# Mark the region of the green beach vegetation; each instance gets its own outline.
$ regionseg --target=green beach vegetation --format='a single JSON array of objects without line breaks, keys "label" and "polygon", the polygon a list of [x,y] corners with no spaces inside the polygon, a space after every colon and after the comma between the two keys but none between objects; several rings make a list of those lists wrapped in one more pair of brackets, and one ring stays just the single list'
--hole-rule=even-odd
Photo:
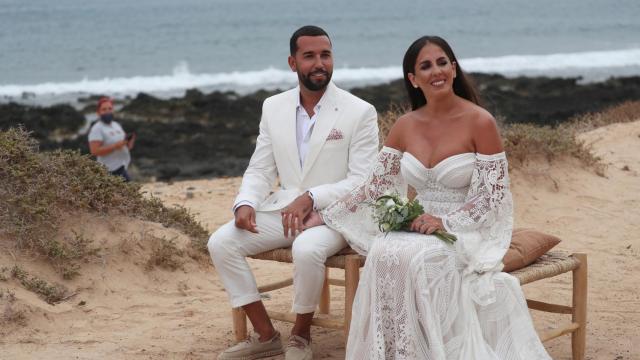
[{"label": "green beach vegetation", "polygon": [[208,233],[186,208],[180,207],[167,208],[159,199],[142,195],[139,184],[123,182],[119,177],[109,175],[103,167],[88,156],[75,151],[63,150],[40,152],[36,141],[24,130],[19,127],[0,132],[0,241],[10,242],[2,245],[12,247],[19,251],[29,251],[46,258],[66,280],[77,276],[82,259],[96,251],[90,239],[76,233],[62,241],[55,237],[62,220],[66,217],[85,212],[106,215],[123,215],[138,219],[155,222],[180,230],[192,239],[191,247],[205,253]]}]

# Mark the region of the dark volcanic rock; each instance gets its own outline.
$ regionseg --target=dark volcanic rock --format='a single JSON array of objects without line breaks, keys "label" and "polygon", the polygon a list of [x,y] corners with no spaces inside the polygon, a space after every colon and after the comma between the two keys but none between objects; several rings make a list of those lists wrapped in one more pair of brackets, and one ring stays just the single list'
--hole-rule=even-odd
[{"label": "dark volcanic rock", "polygon": [[[138,174],[156,177],[161,180],[218,176],[236,176],[242,174],[255,147],[262,104],[265,98],[277,92],[260,91],[242,97],[232,92],[214,92],[205,94],[198,90],[188,90],[183,97],[164,100],[142,93],[124,103],[123,108],[116,113],[116,118],[127,132],[136,132],[138,136],[132,158]],[[500,75],[472,74],[487,109],[506,123],[528,122],[553,125],[585,112],[598,111],[626,100],[640,100],[640,77],[618,78],[599,83],[578,85],[578,79],[538,78],[506,78]],[[87,136],[72,137],[84,123],[83,115],[66,104],[50,107],[31,107],[14,104],[0,105],[0,130],[21,124],[40,140],[42,149],[66,148],[88,153]],[[403,105],[407,101],[402,81],[398,80],[387,84],[351,89],[352,93],[370,102],[382,113],[393,104]],[[87,111],[94,112],[96,97],[84,99]]]},{"label": "dark volcanic rock", "polygon": [[209,94],[204,94],[198,90],[192,89],[187,91],[184,97],[165,100],[158,99],[150,95],[141,93],[121,110],[122,114],[132,115],[154,121],[170,120],[172,122],[180,121],[195,122],[209,122],[221,124],[237,128],[241,128],[248,124],[255,124],[255,119],[259,117],[263,100],[277,92],[260,91],[246,96],[239,96],[233,92],[213,92]]},{"label": "dark volcanic rock", "polygon": [[163,100],[141,93],[122,109],[119,114],[121,123],[127,131],[135,131],[138,135],[134,157],[147,160],[138,163],[139,168],[143,174],[154,174],[163,179],[210,176],[235,176],[243,172],[255,147],[262,102],[275,92],[260,91],[248,96],[239,96],[232,92],[213,92],[207,95],[195,89],[187,91],[184,97]]},{"label": "dark volcanic rock", "polygon": [[534,123],[542,125],[555,125],[575,116],[588,112],[598,111],[627,100],[640,100],[640,77],[610,79],[604,82],[587,84],[578,84],[579,79],[573,78],[568,79],[548,78],[529,78],[521,77],[513,79],[507,79],[501,76],[475,74],[486,108],[495,115],[502,117],[509,123]]},{"label": "dark volcanic rock", "polygon": [[9,128],[21,126],[31,132],[33,137],[41,141],[52,141],[75,134],[84,124],[85,122],[85,117],[69,105],[57,105],[49,107],[35,107],[22,105],[15,103],[10,103],[6,104],[0,104],[0,130],[5,130]]},{"label": "dark volcanic rock", "polygon": [[[559,78],[529,77],[507,78],[501,75],[483,74],[470,74],[479,91],[483,104],[494,116],[503,118],[506,123],[534,123],[542,125],[554,125],[567,120],[574,116],[588,112],[597,111],[627,100],[640,100],[640,77],[613,78],[604,82],[585,84],[578,84],[578,78],[563,79]],[[408,104],[402,80],[398,80],[388,84],[352,89],[352,93],[374,104],[379,111],[385,111],[393,104]]]},{"label": "dark volcanic rock", "polygon": [[127,132],[136,132],[137,136],[136,145],[131,154],[134,162],[142,174],[148,176],[156,176],[163,181],[173,178],[190,178],[208,176],[234,176],[242,173],[255,146],[255,139],[257,135],[258,122],[247,123],[245,127],[241,129],[227,128],[225,123],[218,121],[150,121],[123,119],[117,119]]}]

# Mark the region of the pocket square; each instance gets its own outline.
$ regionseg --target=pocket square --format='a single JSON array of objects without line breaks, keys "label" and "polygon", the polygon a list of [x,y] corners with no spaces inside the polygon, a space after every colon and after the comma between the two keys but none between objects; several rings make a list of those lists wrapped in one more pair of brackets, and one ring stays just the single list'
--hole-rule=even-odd
[{"label": "pocket square", "polygon": [[333,140],[339,140],[344,138],[343,133],[339,130],[335,128],[333,128],[330,132],[326,139],[326,141]]}]

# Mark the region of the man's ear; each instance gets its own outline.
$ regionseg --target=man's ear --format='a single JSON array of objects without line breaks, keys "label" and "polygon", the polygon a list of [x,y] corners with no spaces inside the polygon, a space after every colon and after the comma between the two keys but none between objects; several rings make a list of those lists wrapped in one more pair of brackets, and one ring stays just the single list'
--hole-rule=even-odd
[{"label": "man's ear", "polygon": [[297,70],[296,62],[294,57],[290,55],[288,58],[288,63],[290,67],[290,69],[294,72],[298,71]]}]

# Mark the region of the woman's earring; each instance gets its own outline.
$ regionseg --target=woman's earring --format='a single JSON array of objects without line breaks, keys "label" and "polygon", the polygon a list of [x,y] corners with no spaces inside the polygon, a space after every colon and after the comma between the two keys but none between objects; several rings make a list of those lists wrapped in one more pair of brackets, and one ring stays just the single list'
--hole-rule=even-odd
[{"label": "woman's earring", "polygon": [[416,89],[420,87],[416,84],[415,84],[412,86]]}]

